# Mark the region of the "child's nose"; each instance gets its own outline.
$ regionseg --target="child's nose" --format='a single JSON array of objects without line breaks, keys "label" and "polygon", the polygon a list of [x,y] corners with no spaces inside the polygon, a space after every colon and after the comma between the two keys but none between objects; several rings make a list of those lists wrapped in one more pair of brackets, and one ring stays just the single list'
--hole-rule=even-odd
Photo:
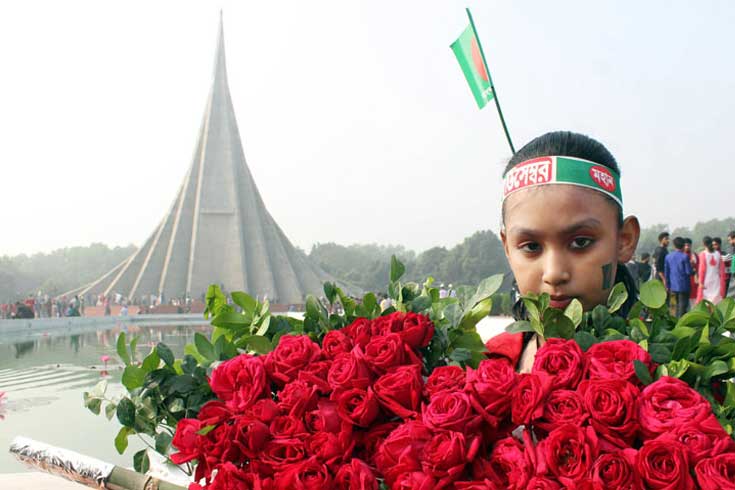
[{"label": "child's nose", "polygon": [[555,286],[568,282],[571,278],[570,265],[569,261],[564,253],[558,252],[554,252],[553,250],[546,253],[546,259],[544,263],[543,282],[548,285]]}]

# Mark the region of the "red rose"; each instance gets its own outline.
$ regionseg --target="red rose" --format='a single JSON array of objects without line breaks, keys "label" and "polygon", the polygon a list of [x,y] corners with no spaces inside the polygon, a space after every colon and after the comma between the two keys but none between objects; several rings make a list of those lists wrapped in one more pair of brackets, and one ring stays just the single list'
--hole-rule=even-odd
[{"label": "red rose", "polygon": [[463,434],[459,432],[449,431],[440,431],[429,440],[423,448],[421,459],[422,469],[436,480],[438,488],[443,488],[458,478],[464,470],[465,464],[468,462],[466,442]]},{"label": "red rose", "polygon": [[388,315],[384,315],[374,319],[371,322],[370,330],[372,337],[383,336],[392,333],[396,333],[402,331],[405,313],[396,311]]},{"label": "red rose", "polygon": [[274,490],[323,490],[331,488],[332,480],[331,476],[326,466],[312,457],[311,459],[294,464],[289,465],[276,474]]},{"label": "red rose", "polygon": [[518,381],[512,392],[512,406],[511,413],[513,423],[517,425],[527,425],[539,419],[543,416],[545,403],[553,382],[553,376],[548,376],[543,370],[535,374],[522,374],[518,377]]},{"label": "red rose", "polygon": [[201,443],[201,437],[198,433],[203,427],[202,422],[196,419],[182,419],[178,421],[173,439],[172,444],[179,452],[171,455],[171,460],[176,464],[182,464],[197,458],[199,456]]},{"label": "red rose", "polygon": [[229,406],[238,411],[242,411],[250,407],[254,402],[268,393],[269,386],[262,358],[243,354],[221,363],[212,373],[210,383],[213,392],[222,400],[226,401]]},{"label": "red rose", "polygon": [[406,345],[398,334],[389,334],[372,338],[369,343],[365,346],[364,353],[364,359],[366,363],[376,374],[381,375],[388,371],[391,368],[406,364],[416,364],[420,366],[421,362],[410,348]]},{"label": "red rose", "polygon": [[275,418],[271,423],[269,429],[273,438],[300,438],[304,437],[308,434],[302,418],[298,418],[291,415],[283,415]]},{"label": "red rose", "polygon": [[[512,437],[508,437],[498,441],[493,448],[490,457],[490,466],[491,474],[495,483],[501,488],[512,490],[525,490],[527,484],[534,470],[531,466],[522,446],[518,440]],[[473,468],[474,476],[478,478],[477,468]]]},{"label": "red rose", "polygon": [[324,357],[331,360],[336,358],[338,354],[348,353],[352,350],[353,346],[352,340],[344,330],[331,330],[325,334],[322,340],[322,349]]},{"label": "red rose", "polygon": [[662,433],[671,431],[689,421],[701,421],[709,416],[713,412],[709,402],[682,380],[670,377],[663,377],[644,388],[642,392],[639,403],[639,419],[644,436],[648,438],[653,438]]},{"label": "red rose", "polygon": [[280,339],[277,347],[266,356],[265,365],[268,374],[271,378],[278,386],[282,387],[286,384],[296,379],[298,372],[311,363],[320,359],[321,355],[321,348],[306,335],[284,335]]},{"label": "red rose", "polygon": [[547,432],[560,425],[571,424],[582,426],[588,417],[582,398],[578,392],[569,390],[554,390],[549,395],[545,403],[542,417],[535,425]]},{"label": "red rose", "polygon": [[240,456],[239,451],[239,446],[235,440],[235,432],[237,427],[227,424],[223,424],[216,427],[200,439],[201,443],[199,456],[197,457],[196,478],[199,479],[202,475],[209,476],[216,466],[227,461],[235,460]]},{"label": "red rose", "polygon": [[371,387],[366,390],[358,388],[354,388],[345,391],[335,392],[335,399],[337,403],[337,411],[339,416],[347,422],[362,427],[369,427],[372,422],[376,419],[380,412],[380,407],[378,401]]},{"label": "red rose", "polygon": [[206,490],[250,490],[254,487],[250,483],[252,477],[229,461],[217,466],[217,470],[216,475],[210,484],[206,486]]},{"label": "red rose", "polygon": [[353,345],[357,345],[364,347],[369,341],[372,336],[371,329],[371,321],[366,318],[357,318],[348,326],[343,329],[344,333],[352,339]]},{"label": "red rose", "polygon": [[330,393],[332,389],[327,380],[328,372],[332,364],[332,361],[315,361],[304,367],[298,374],[297,379],[306,383],[311,386],[315,386],[320,393],[326,395]]},{"label": "red rose", "polygon": [[250,410],[250,413],[256,418],[268,425],[274,418],[280,414],[280,410],[277,404],[271,398],[265,398],[257,401]]},{"label": "red rose", "polygon": [[463,391],[466,383],[466,373],[460,366],[442,366],[434,369],[427,379],[425,386],[425,393],[428,398],[437,393],[443,391]]},{"label": "red rose", "polygon": [[642,362],[652,371],[654,367],[650,354],[635,342],[628,340],[615,340],[598,343],[591,346],[586,352],[588,375],[590,379],[603,379],[620,378],[640,386],[640,382],[634,371],[634,361],[638,360]]},{"label": "red rose", "polygon": [[556,338],[551,338],[540,348],[536,354],[532,370],[533,375],[542,372],[555,377],[552,385],[554,389],[575,389],[583,377],[585,372],[585,359],[584,354],[577,343],[575,341]]},{"label": "red rose", "polygon": [[308,437],[306,441],[306,445],[307,451],[310,456],[314,456],[318,460],[330,466],[345,461],[349,461],[355,444],[351,430],[339,433],[330,433],[322,432],[316,433]]},{"label": "red rose", "polygon": [[598,444],[597,437],[591,427],[582,428],[570,424],[558,427],[550,432],[547,438],[541,441],[537,447],[539,474],[544,474],[547,469],[552,474],[564,485],[568,486],[584,478],[596,460],[598,452]]},{"label": "red rose", "polygon": [[735,452],[735,442],[727,433],[713,414],[711,414],[701,422],[693,421],[687,422],[675,428],[673,433],[666,433],[660,437],[671,437],[680,442],[687,448],[691,464],[696,465],[700,460],[718,455],[724,452]]},{"label": "red rose", "polygon": [[409,312],[405,313],[399,312],[394,312],[392,314],[378,318],[373,321],[373,333],[377,331],[384,335],[391,333],[398,333],[404,342],[412,348],[416,349],[428,346],[434,334],[434,326],[430,319],[425,315]]},{"label": "red rose", "polygon": [[517,375],[511,362],[504,358],[494,358],[481,361],[476,369],[468,368],[466,378],[466,389],[470,396],[476,410],[481,415],[492,425],[498,425],[498,421],[510,414],[511,404],[511,394],[517,383]]},{"label": "red rose", "polygon": [[637,465],[637,470],[647,488],[654,489],[677,490],[687,490],[694,489],[695,485],[690,474],[690,467],[686,448],[682,444],[675,441],[663,439],[647,440],[638,452]]},{"label": "red rose", "polygon": [[381,424],[374,424],[369,428],[367,432],[363,433],[360,443],[362,450],[359,454],[362,458],[366,460],[369,464],[373,465],[376,452],[379,447],[392,431],[399,427],[401,423],[395,421]]},{"label": "red rose", "polygon": [[421,470],[420,457],[426,442],[430,440],[433,434],[421,423],[414,420],[401,425],[391,432],[378,448],[375,455],[375,464],[379,471],[384,477],[387,484],[391,487],[398,476],[403,473]]},{"label": "red rose", "polygon": [[423,408],[422,413],[423,422],[429,428],[435,430],[443,430],[458,431],[467,434],[475,432],[481,422],[480,418],[473,410],[471,402],[467,394],[460,391],[447,391],[438,393],[432,397],[429,404]]},{"label": "red rose", "polygon": [[245,457],[251,458],[256,457],[270,437],[270,430],[264,423],[250,416],[242,416],[234,418],[233,423],[232,430],[229,435],[232,437],[233,444],[240,454]]},{"label": "red rose", "polygon": [[202,422],[202,426],[213,425],[217,425],[229,419],[233,416],[232,409],[228,407],[225,403],[219,400],[212,400],[203,405],[196,417]]},{"label": "red rose", "polygon": [[327,378],[329,384],[333,390],[356,388],[366,388],[372,384],[372,373],[363,359],[361,353],[357,347],[351,353],[338,355],[336,359],[333,361],[328,373]]},{"label": "red rose", "polygon": [[400,366],[393,369],[379,378],[373,386],[373,388],[382,407],[388,411],[404,419],[417,416],[421,399],[422,387],[422,380],[419,366],[413,365]]},{"label": "red rose", "polygon": [[260,472],[270,474],[280,471],[284,466],[296,463],[305,459],[306,455],[306,450],[304,441],[299,439],[275,439],[267,442],[259,456],[256,460],[259,464],[257,465]]},{"label": "red rose", "polygon": [[559,490],[562,488],[560,484],[554,480],[549,478],[540,476],[537,476],[530,479],[528,483],[527,490]]},{"label": "red rose", "polygon": [[378,490],[379,486],[376,478],[371,468],[363,461],[357,458],[352,458],[349,463],[342,466],[337,472],[335,478],[335,482],[336,490]]},{"label": "red rose", "polygon": [[637,435],[639,428],[637,417],[637,400],[641,392],[632,384],[620,378],[610,379],[585,380],[580,384],[579,391],[584,401],[586,409],[590,416],[590,423],[602,440],[601,445],[603,450],[611,451],[615,448],[622,448],[630,447]]},{"label": "red rose", "polygon": [[288,383],[282,390],[278,392],[278,406],[282,413],[291,415],[297,417],[302,417],[305,412],[316,408],[318,395],[316,387],[310,386],[305,382],[296,380]]},{"label": "red rose", "polygon": [[500,490],[500,487],[490,480],[486,479],[481,481],[468,481],[456,482],[454,486],[454,490]]},{"label": "red rose", "polygon": [[701,490],[730,490],[735,489],[735,453],[730,452],[700,461],[695,467],[695,474]]},{"label": "red rose", "polygon": [[591,471],[591,478],[594,490],[642,490],[643,487],[636,469],[636,463],[637,451],[629,448],[611,453],[603,454],[596,460]]},{"label": "red rose", "polygon": [[433,490],[437,487],[433,477],[423,472],[417,471],[413,471],[400,474],[390,488],[392,490]]},{"label": "red rose", "polygon": [[331,432],[335,433],[341,430],[342,423],[337,411],[337,404],[333,401],[325,399],[319,399],[317,403],[318,408],[305,414],[305,421],[308,427],[311,432]]},{"label": "red rose", "polygon": [[486,355],[489,357],[502,357],[507,359],[513,366],[517,365],[522,353],[524,343],[523,339],[524,333],[512,333],[503,332],[487,340],[485,344],[487,351]]}]

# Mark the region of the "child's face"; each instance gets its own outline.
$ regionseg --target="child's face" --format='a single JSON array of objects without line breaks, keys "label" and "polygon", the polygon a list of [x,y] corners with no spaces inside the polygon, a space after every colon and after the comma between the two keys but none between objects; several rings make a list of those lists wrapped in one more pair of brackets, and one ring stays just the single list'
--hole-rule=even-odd
[{"label": "child's face", "polygon": [[595,306],[605,303],[614,283],[617,264],[628,262],[635,251],[640,231],[637,219],[633,216],[626,219],[622,228],[618,224],[618,209],[599,192],[570,185],[559,184],[521,190],[510,196],[505,203],[504,228],[501,235],[507,257],[521,293],[550,293],[552,307],[564,308],[576,297],[587,311]]}]

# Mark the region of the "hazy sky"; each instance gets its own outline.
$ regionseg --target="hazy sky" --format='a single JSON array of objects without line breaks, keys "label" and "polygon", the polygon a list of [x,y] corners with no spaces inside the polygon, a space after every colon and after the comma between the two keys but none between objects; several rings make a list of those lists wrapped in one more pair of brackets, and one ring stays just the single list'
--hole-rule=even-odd
[{"label": "hazy sky", "polygon": [[[163,217],[189,167],[211,80],[219,10],[223,8],[229,80],[245,154],[268,209],[293,243],[307,250],[316,242],[401,244],[419,251],[435,245],[451,246],[478,229],[498,230],[502,164],[511,156],[493,105],[479,112],[449,46],[466,25],[465,2],[438,0],[165,2],[161,1],[24,1],[0,3],[0,255],[42,251],[94,242],[140,245]],[[586,133],[605,143],[621,164],[627,212],[639,215],[644,226],[661,222],[680,225],[733,215],[734,163],[730,154],[735,106],[735,2],[726,1],[484,1],[469,2],[516,148],[545,131],[567,129]]]}]

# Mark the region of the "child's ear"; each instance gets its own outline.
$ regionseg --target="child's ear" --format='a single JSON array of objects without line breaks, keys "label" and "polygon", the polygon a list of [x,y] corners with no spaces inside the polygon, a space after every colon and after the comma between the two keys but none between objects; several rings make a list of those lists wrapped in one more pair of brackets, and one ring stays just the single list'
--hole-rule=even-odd
[{"label": "child's ear", "polygon": [[640,225],[636,216],[628,216],[624,221],[619,233],[618,259],[618,263],[624,264],[631,259],[637,247],[640,236]]}]

